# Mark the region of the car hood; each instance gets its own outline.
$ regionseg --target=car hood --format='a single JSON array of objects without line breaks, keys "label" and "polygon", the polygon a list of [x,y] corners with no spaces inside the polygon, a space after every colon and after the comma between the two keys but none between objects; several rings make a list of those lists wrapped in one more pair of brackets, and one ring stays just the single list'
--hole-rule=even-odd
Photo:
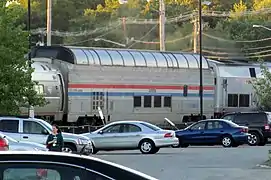
[{"label": "car hood", "polygon": [[77,139],[75,140],[80,139],[90,140],[89,139],[89,138],[85,136],[84,136],[81,134],[75,134],[62,132],[63,139]]}]

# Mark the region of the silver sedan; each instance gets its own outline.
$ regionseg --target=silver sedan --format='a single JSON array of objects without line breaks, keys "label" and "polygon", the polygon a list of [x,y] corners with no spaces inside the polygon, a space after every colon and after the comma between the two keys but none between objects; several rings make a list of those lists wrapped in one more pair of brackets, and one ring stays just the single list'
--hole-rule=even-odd
[{"label": "silver sedan", "polygon": [[93,144],[93,154],[97,153],[100,150],[128,150],[139,149],[144,154],[154,154],[158,152],[161,147],[167,147],[178,144],[178,138],[175,137],[175,132],[171,130],[164,130],[152,124],[146,122],[140,121],[118,121],[109,124],[91,133],[85,133],[81,135],[86,136],[92,140]]},{"label": "silver sedan", "polygon": [[25,142],[27,141],[21,142],[17,141],[14,139],[10,137],[3,134],[0,134],[3,137],[8,140],[9,146],[9,150],[12,151],[48,151],[48,150],[45,145],[39,144],[40,143],[30,142]]}]

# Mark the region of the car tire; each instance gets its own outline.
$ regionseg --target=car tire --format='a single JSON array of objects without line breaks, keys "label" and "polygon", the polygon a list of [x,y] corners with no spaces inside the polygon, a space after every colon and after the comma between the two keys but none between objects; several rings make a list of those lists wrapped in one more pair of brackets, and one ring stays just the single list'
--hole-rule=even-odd
[{"label": "car tire", "polygon": [[232,137],[228,135],[224,135],[226,136],[222,136],[221,141],[222,146],[228,148],[228,147],[232,147],[234,143]]},{"label": "car tire", "polygon": [[157,153],[155,152],[157,148],[156,149],[154,142],[152,140],[146,139],[142,139],[144,140],[141,140],[139,144],[139,148],[142,154],[152,154]]},{"label": "car tire", "polygon": [[158,153],[157,152],[161,149],[157,147],[153,150],[152,154]]},{"label": "car tire", "polygon": [[264,138],[263,139],[258,145],[261,146],[265,146],[267,144],[268,140],[269,139]]},{"label": "car tire", "polygon": [[259,145],[260,141],[260,137],[259,133],[255,132],[251,132],[249,136],[248,137],[248,144],[251,146],[255,146]]},{"label": "car tire", "polygon": [[76,152],[76,148],[72,145],[68,144],[64,144],[64,146],[62,150],[63,152],[67,153],[71,153]]},{"label": "car tire", "polygon": [[92,146],[92,154],[97,154],[99,150],[96,149],[93,143]]}]

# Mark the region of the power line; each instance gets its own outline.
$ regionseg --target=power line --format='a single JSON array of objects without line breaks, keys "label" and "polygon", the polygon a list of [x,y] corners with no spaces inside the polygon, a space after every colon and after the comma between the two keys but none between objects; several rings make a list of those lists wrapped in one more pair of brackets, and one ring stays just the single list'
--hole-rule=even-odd
[{"label": "power line", "polygon": [[[65,32],[57,30],[53,30],[52,33],[53,36],[64,37],[86,36],[101,32],[107,31],[109,30],[113,27],[118,26],[123,23],[122,22],[122,18],[113,22],[108,26],[100,28],[97,28],[93,30],[89,30],[73,32]],[[246,11],[239,13],[230,12],[222,11],[208,11],[204,10],[202,13],[203,16],[208,17],[222,17],[239,16],[237,17],[244,16],[262,14],[266,14],[271,13],[271,8],[265,8],[255,11]],[[188,21],[194,18],[199,15],[198,14],[196,10],[191,13],[184,13],[178,16],[174,17],[166,18],[165,23],[169,24],[171,23]],[[139,19],[128,17],[126,17],[126,24],[154,24],[154,25],[159,23],[159,19]],[[47,28],[39,28],[31,30],[31,33],[35,35],[45,33],[46,29]]]}]

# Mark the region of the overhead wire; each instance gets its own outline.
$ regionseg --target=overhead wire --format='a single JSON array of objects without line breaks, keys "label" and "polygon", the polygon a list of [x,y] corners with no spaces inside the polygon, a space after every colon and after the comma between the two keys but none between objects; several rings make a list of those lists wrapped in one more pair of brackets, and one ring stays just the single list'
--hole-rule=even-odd
[{"label": "overhead wire", "polygon": [[[139,39],[139,41],[140,41],[149,35],[158,25],[157,23],[156,25],[151,28],[146,34]],[[133,46],[139,42],[135,42],[129,46],[128,49],[129,49]]]},{"label": "overhead wire", "polygon": [[[110,25],[101,28],[97,28],[93,30],[87,30],[71,32],[57,30],[53,30],[52,32],[52,36],[65,37],[87,36],[100,32],[102,32],[107,31],[113,27],[118,26],[124,20],[121,18],[115,21],[112,21]],[[264,8],[257,10],[253,10],[241,12],[216,11],[203,10],[202,15],[202,16],[211,17],[217,17],[244,16],[260,14],[266,14],[271,13],[271,8]],[[181,14],[175,17],[166,18],[165,23],[168,23],[183,22],[188,20],[197,18],[198,14],[197,11],[193,11],[193,12],[188,14],[186,13]],[[130,17],[126,17],[126,24],[156,24],[158,23],[158,19],[139,19]],[[38,29],[33,29],[31,30],[31,34],[44,34],[46,30],[46,28],[36,28]]]},{"label": "overhead wire", "polygon": [[65,46],[70,45],[75,45],[90,41],[95,40],[95,39],[103,37],[117,30],[120,26],[121,25],[118,26],[113,28],[109,31],[103,34],[96,37],[80,41],[79,41],[72,43],[58,44],[59,45],[67,45]]}]

